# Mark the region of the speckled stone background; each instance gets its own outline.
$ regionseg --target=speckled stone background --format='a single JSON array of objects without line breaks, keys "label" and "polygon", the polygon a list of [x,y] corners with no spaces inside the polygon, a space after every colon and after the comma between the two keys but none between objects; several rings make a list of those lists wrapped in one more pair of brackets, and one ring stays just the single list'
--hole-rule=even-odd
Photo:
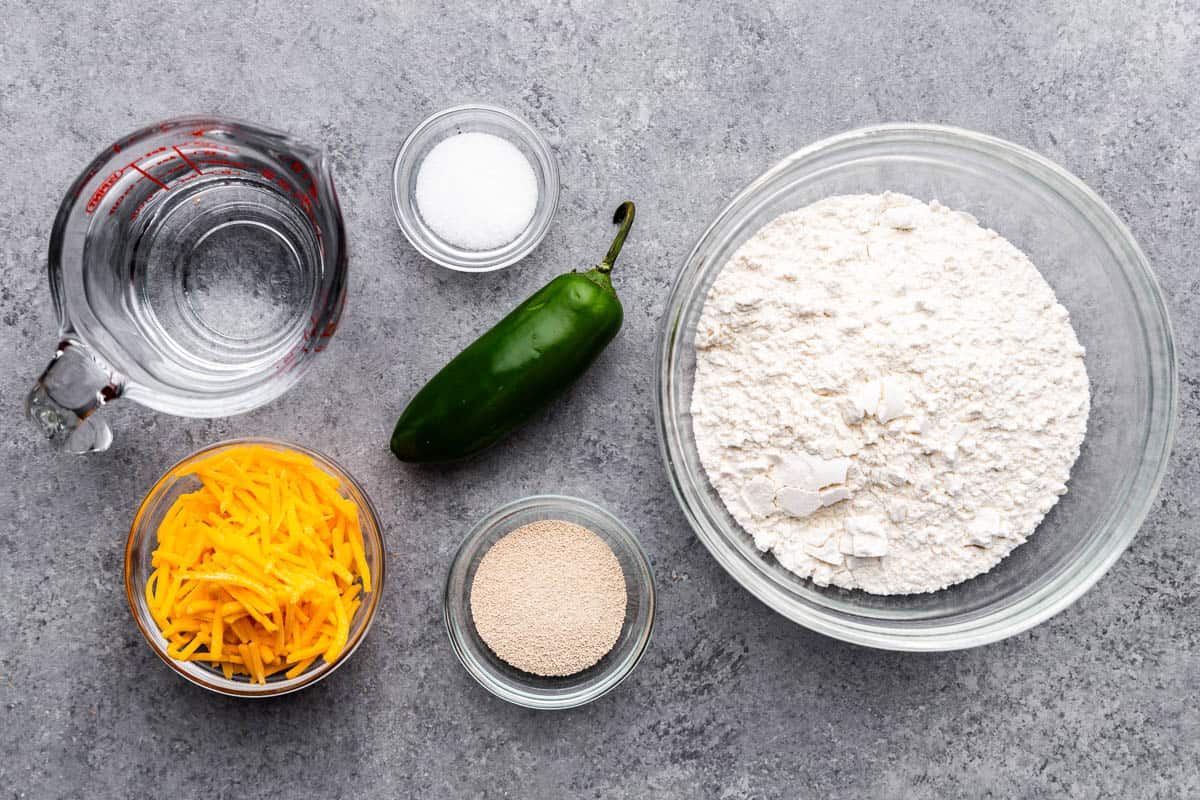
[{"label": "speckled stone background", "polygon": [[[6,2],[0,12],[0,361],[0,795],[13,798],[324,797],[1194,797],[1200,794],[1200,609],[1197,603],[1200,370],[1197,255],[1200,238],[1200,12],[1191,0],[761,3],[407,2],[73,2]],[[956,124],[1009,138],[1054,158],[1098,190],[1130,225],[1153,261],[1174,312],[1182,373],[1182,421],[1169,475],[1143,531],[1105,579],[1072,608],[1035,630],[980,650],[919,656],[870,651],[816,636],[773,614],[725,575],[690,532],[662,474],[652,421],[653,353],[668,286],[688,249],[718,208],[746,182],[791,150],[851,126],[904,119]],[[110,410],[118,439],[109,454],[81,459],[52,453],[19,418],[23,395],[56,343],[45,265],[50,224],[62,193],[84,163],[117,137],[145,123],[187,112],[219,112],[290,130],[333,153],[353,256],[348,309],[338,336],[300,387],[272,406],[232,420],[179,420],[121,403]],[[370,638],[344,669],[312,689],[273,702],[232,701],[193,688],[160,664],[133,627],[121,586],[122,547],[135,505],[164,467],[196,447],[239,434],[284,436],[329,452],[356,472],[382,511],[391,552],[389,586]],[[479,689],[454,660],[441,625],[440,590],[445,568],[467,525],[503,501],[542,490],[582,495],[609,507],[641,535],[659,576],[660,620],[649,655],[619,691],[580,711],[544,715],[508,706]],[[639,221],[617,278],[628,321],[604,359],[548,416],[483,457],[454,469],[406,469],[385,450],[391,424],[414,387],[474,336],[556,272],[594,261],[609,239],[605,215],[626,196],[639,201]],[[500,274],[460,277],[421,260],[397,231],[388,202],[390,163],[406,131],[432,110],[472,99],[502,104],[526,115],[554,145],[563,171],[563,203],[551,235],[529,260]]]}]

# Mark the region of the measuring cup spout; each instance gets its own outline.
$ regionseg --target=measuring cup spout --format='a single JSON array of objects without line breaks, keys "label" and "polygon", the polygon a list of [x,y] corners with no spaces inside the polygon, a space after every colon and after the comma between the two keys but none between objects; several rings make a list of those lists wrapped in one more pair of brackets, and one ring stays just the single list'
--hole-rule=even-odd
[{"label": "measuring cup spout", "polygon": [[119,377],[82,343],[68,339],[60,342],[55,356],[28,395],[26,401],[26,414],[52,442],[70,452],[78,454],[107,450],[113,439],[109,425],[94,411],[121,394],[123,385]]}]

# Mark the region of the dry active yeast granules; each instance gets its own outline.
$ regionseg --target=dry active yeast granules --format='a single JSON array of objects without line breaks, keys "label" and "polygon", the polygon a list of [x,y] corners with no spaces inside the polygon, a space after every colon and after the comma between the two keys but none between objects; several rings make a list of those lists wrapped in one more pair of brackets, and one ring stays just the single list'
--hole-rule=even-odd
[{"label": "dry active yeast granules", "polygon": [[470,604],[473,621],[481,638],[496,655],[518,669],[541,676],[569,676],[592,666],[611,650],[621,633],[626,611],[626,585],[622,568],[611,548],[595,533],[573,523],[547,519],[522,526],[497,541],[482,558],[472,582]]},{"label": "dry active yeast granules", "polygon": [[830,197],[770,222],[742,245],[722,270],[709,292],[696,335],[697,367],[691,408],[700,460],[732,516],[786,568],[817,583],[889,594],[935,591],[988,571],[1028,537],[1063,493],[1085,433],[1090,398],[1082,348],[1050,286],[1022,251],[966,214],[897,194]]}]

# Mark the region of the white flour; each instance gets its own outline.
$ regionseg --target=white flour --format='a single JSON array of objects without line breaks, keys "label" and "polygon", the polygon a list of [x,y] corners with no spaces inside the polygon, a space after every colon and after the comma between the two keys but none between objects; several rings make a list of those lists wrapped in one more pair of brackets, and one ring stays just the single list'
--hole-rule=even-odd
[{"label": "white flour", "polygon": [[696,335],[697,365],[692,407],[699,457],[727,508],[763,551],[770,550],[784,567],[815,582],[885,594],[935,591],[988,571],[1028,537],[1063,493],[1085,432],[1090,398],[1081,345],[1052,290],[1023,252],[970,216],[900,194],[835,196],[777,218],[756,233],[727,263],[710,290]]}]

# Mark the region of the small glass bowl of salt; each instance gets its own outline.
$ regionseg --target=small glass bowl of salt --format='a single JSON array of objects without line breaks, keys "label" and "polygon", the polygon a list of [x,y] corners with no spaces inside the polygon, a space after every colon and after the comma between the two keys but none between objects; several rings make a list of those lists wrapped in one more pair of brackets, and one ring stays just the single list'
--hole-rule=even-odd
[{"label": "small glass bowl of salt", "polygon": [[559,169],[549,144],[530,124],[516,114],[494,106],[471,104],[444,109],[425,119],[406,138],[395,161],[393,172],[393,208],[400,228],[412,245],[425,257],[445,267],[466,272],[484,272],[504,268],[527,256],[545,236],[557,209],[560,190]]}]

